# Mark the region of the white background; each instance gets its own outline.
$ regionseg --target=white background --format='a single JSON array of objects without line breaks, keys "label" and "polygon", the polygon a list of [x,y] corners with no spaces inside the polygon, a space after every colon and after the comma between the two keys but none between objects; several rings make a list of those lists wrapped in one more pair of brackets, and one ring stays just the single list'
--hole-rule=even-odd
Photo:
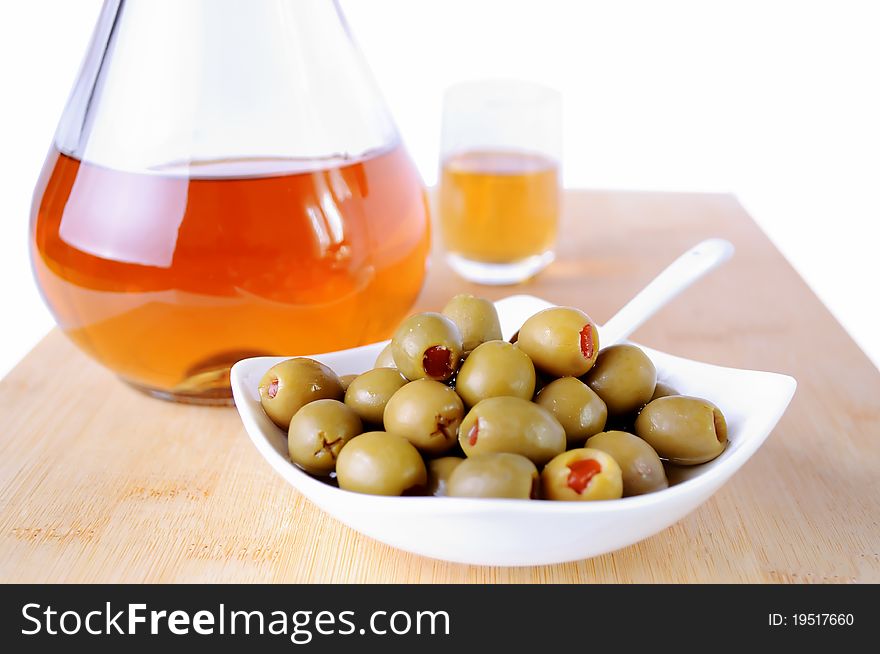
[{"label": "white background", "polygon": [[[442,89],[454,81],[484,77],[515,77],[545,82],[565,93],[564,184],[573,187],[733,192],[870,356],[880,363],[880,315],[877,286],[880,268],[880,5],[870,2],[701,1],[617,2],[462,0],[343,0],[343,8],[427,183],[435,182]],[[6,309],[0,342],[0,375],[6,372],[53,324],[31,280],[26,243],[31,192],[99,10],[100,0],[1,0],[0,5],[0,121],[3,150],[0,157],[0,275]],[[810,316],[791,329],[807,328]]]}]

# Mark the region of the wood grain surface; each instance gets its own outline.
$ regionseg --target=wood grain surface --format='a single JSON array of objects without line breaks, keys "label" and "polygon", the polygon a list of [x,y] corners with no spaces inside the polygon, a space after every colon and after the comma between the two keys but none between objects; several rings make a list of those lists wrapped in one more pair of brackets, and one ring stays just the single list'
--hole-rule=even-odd
[{"label": "wood grain surface", "polygon": [[455,277],[436,254],[418,308],[438,309],[452,293],[468,291],[495,298],[520,291],[584,308],[601,323],[677,254],[707,236],[723,236],[738,246],[735,258],[668,306],[633,337],[646,345],[712,363],[782,372],[796,376],[800,386],[791,407],[763,448],[722,490],[690,516],[652,538],[612,554],[569,564],[529,568],[492,568],[450,564],[397,551],[358,534],[324,514],[282,482],[252,448],[234,410],[173,405],[144,397],[86,358],[54,330],[0,384],[0,581],[171,582],[654,582],[879,582],[880,568],[880,374],[731,196],[568,191],[558,262],[535,280],[516,288],[478,288]]}]

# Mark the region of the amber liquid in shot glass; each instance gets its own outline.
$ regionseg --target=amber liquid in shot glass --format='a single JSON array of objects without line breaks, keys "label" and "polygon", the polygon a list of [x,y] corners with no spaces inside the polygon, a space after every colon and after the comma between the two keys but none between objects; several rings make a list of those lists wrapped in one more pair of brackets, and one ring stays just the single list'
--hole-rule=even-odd
[{"label": "amber liquid in shot glass", "polygon": [[559,167],[556,161],[544,155],[515,151],[470,150],[447,157],[442,164],[439,205],[444,242],[450,255],[475,265],[486,264],[489,270],[494,265],[526,265],[551,257],[557,233],[559,209]]}]

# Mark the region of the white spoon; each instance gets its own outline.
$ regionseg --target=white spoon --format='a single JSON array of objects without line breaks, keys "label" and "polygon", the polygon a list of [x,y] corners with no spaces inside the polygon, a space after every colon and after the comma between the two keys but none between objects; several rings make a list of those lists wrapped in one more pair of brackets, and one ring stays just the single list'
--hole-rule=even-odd
[{"label": "white spoon", "polygon": [[625,339],[671,300],[707,273],[726,261],[733,255],[735,248],[729,241],[719,238],[711,238],[701,242],[680,256],[658,275],[600,328],[600,342],[603,347],[619,342]]}]

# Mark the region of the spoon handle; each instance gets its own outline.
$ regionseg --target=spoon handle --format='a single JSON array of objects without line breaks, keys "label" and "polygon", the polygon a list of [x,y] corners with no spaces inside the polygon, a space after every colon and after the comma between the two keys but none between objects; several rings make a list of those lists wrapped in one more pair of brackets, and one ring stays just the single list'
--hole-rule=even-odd
[{"label": "spoon handle", "polygon": [[600,343],[604,347],[624,340],[662,307],[693,283],[731,257],[735,249],[732,243],[720,238],[712,238],[703,241],[690,249],[675,260],[603,325],[600,332]]}]

